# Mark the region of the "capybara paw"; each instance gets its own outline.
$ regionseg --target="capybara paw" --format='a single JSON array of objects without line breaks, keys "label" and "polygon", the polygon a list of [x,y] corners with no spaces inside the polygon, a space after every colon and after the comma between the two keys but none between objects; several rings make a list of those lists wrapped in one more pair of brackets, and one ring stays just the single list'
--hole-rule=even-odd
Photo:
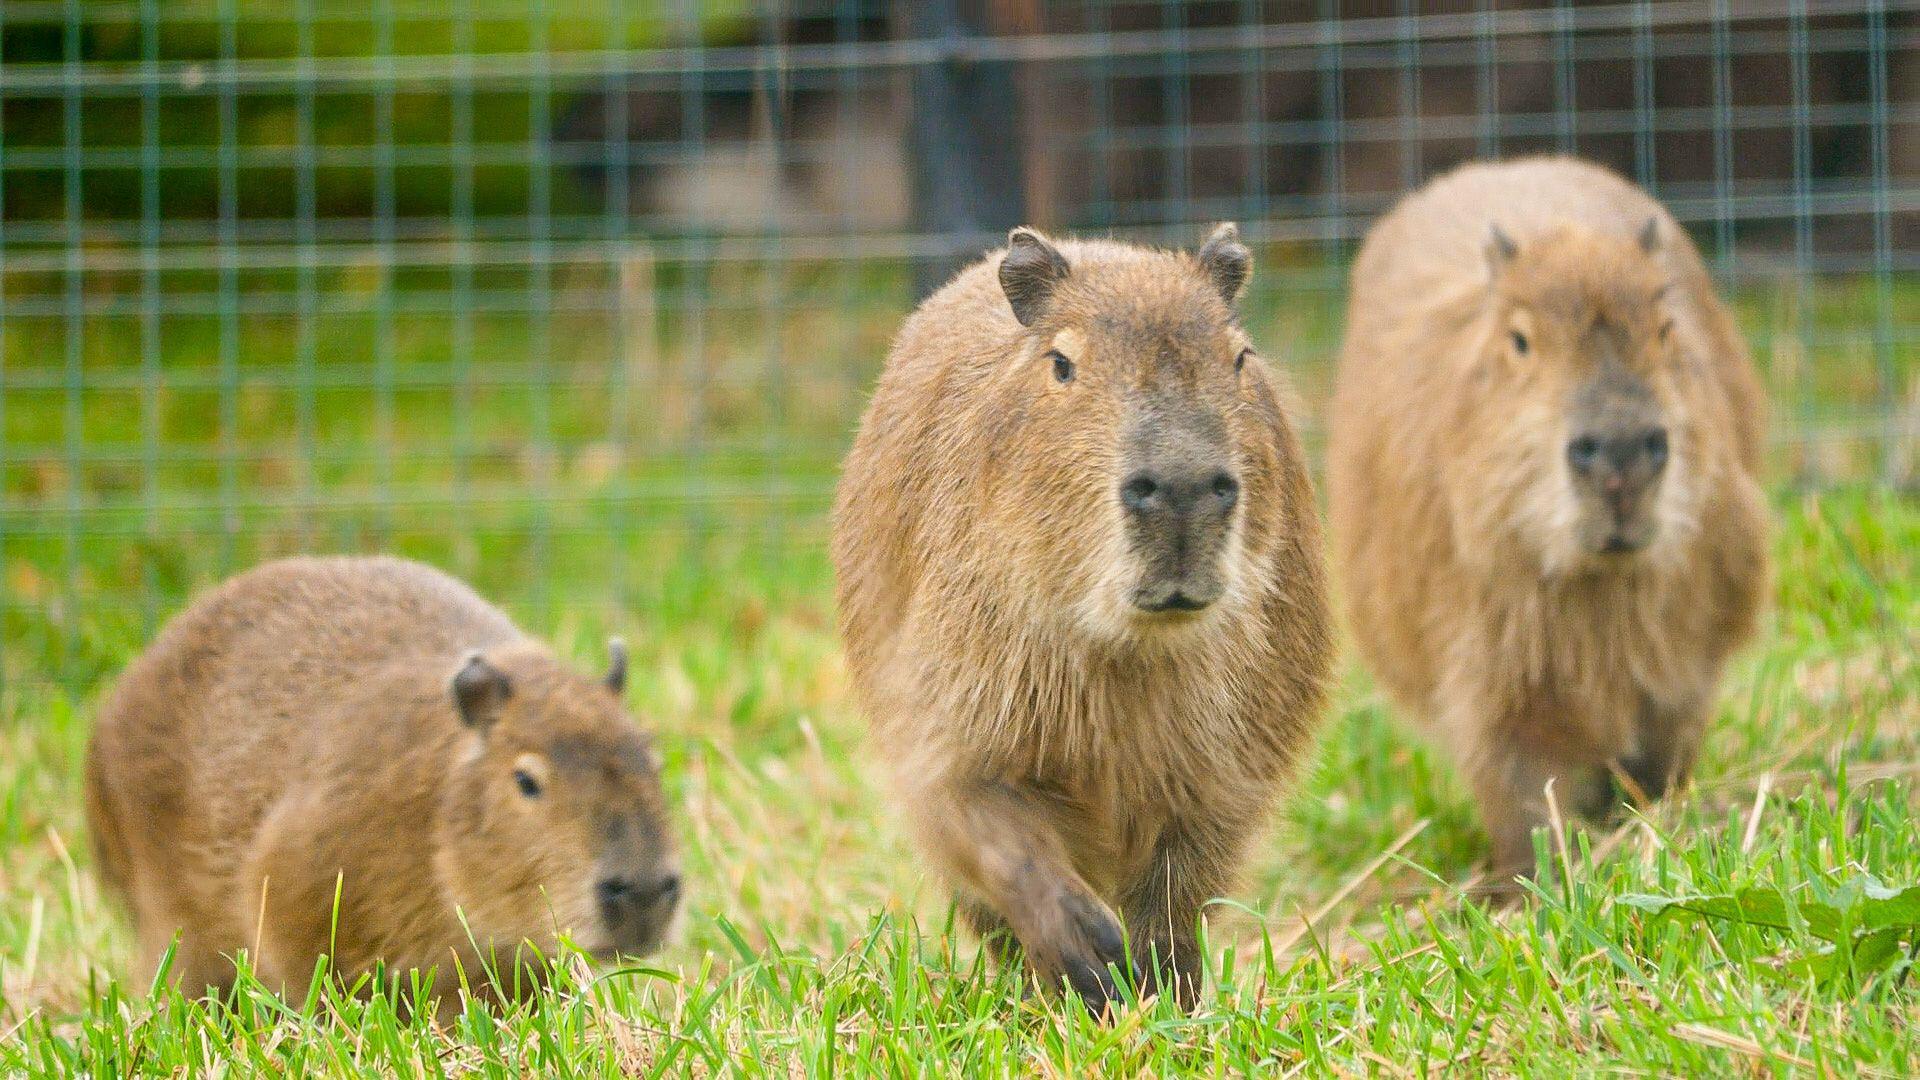
[{"label": "capybara paw", "polygon": [[1664,797],[1673,783],[1673,772],[1665,758],[1653,755],[1643,755],[1619,760],[1620,774],[1610,774],[1611,786],[1616,794],[1615,805],[1622,803],[1636,804],[1651,803]]},{"label": "capybara paw", "polygon": [[1061,967],[1068,983],[1095,1016],[1106,1014],[1108,1003],[1122,998],[1115,972],[1131,973],[1121,925],[1103,906],[1089,898],[1071,893],[1062,900],[1072,940],[1061,952]]}]

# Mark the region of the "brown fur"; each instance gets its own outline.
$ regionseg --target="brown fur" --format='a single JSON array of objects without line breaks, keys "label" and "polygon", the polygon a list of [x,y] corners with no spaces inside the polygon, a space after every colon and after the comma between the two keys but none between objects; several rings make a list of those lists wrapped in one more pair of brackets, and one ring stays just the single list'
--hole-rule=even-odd
[{"label": "brown fur", "polygon": [[[487,979],[479,961],[501,948],[503,961],[528,941],[550,956],[560,934],[593,951],[637,951],[658,940],[678,890],[671,876],[671,846],[652,748],[622,710],[612,683],[574,675],[463,584],[426,566],[389,558],[322,558],[273,562],[229,581],[181,613],[126,671],[100,711],[87,768],[87,805],[102,873],[132,908],[144,963],[154,966],[179,933],[173,978],[191,990],[232,984],[232,955],[244,948],[268,984],[303,990],[321,953],[349,980],[383,960],[391,970],[440,966],[435,988],[443,1006],[455,999],[458,963],[477,989]],[[594,885],[615,873],[670,884],[644,928],[603,916]],[[507,678],[484,685],[490,710],[463,717],[449,681],[462,670]],[[538,782],[537,798],[520,791],[516,769]],[[504,990],[523,971],[502,962]],[[465,668],[468,649],[483,659]]]},{"label": "brown fur", "polygon": [[[1114,989],[1104,965],[1120,962],[1123,926],[1136,963],[1190,1004],[1200,975],[1194,931],[1201,904],[1232,889],[1238,864],[1320,716],[1332,649],[1314,499],[1278,377],[1257,356],[1234,366],[1248,342],[1229,305],[1245,276],[1245,248],[1223,227],[1212,260],[1100,241],[1058,243],[1064,274],[1049,303],[1023,327],[996,275],[1005,251],[971,267],[926,301],[902,327],[845,467],[833,518],[839,618],[853,678],[901,805],[925,853],[953,884],[978,930],[1010,929],[1046,984],[1067,978],[1097,1011]],[[1143,615],[1137,607],[1144,558],[1131,548],[1117,494],[1133,454],[1172,459],[1215,452],[1239,474],[1238,506],[1217,536],[1218,562],[1194,572],[1220,599],[1190,615]],[[1048,349],[1070,356],[1077,374],[1062,385]]]},{"label": "brown fur", "polygon": [[[1366,659],[1387,690],[1449,746],[1472,781],[1503,872],[1532,867],[1531,828],[1547,822],[1546,783],[1568,811],[1601,809],[1608,801],[1608,769],[1616,766],[1651,796],[1686,776],[1728,655],[1751,635],[1767,584],[1764,499],[1756,480],[1764,422],[1762,396],[1746,351],[1684,230],[1644,192],[1598,166],[1560,157],[1464,166],[1409,197],[1371,231],[1353,271],[1349,324],[1333,405],[1329,461],[1330,511],[1350,622]],[[1569,435],[1601,354],[1671,431],[1666,473],[1642,509],[1653,540],[1628,556],[1591,551],[1593,517],[1574,494],[1567,462]],[[1512,257],[1489,256],[1493,228],[1512,238]],[[1516,329],[1531,341],[1524,355],[1512,341]]]}]

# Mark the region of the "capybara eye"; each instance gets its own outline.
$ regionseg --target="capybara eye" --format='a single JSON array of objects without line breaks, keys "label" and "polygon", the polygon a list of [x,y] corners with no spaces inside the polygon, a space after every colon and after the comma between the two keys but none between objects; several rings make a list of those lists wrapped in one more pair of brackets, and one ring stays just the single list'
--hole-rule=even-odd
[{"label": "capybara eye", "polygon": [[530,799],[540,797],[542,793],[542,786],[528,771],[516,769],[513,774],[514,781],[522,795]]},{"label": "capybara eye", "polygon": [[1520,355],[1526,355],[1529,350],[1529,342],[1526,336],[1522,333],[1518,331],[1511,331],[1511,337],[1515,351]]},{"label": "capybara eye", "polygon": [[1053,372],[1055,379],[1062,383],[1070,382],[1074,378],[1075,370],[1073,362],[1057,350],[1050,350],[1048,354],[1052,362]]},{"label": "capybara eye", "polygon": [[1234,367],[1236,372],[1241,371],[1244,367],[1248,358],[1252,353],[1252,348],[1247,348],[1240,351],[1235,360]]},{"label": "capybara eye", "polygon": [[1663,342],[1667,340],[1673,325],[1672,320],[1665,320],[1659,326],[1657,332],[1659,339]]}]

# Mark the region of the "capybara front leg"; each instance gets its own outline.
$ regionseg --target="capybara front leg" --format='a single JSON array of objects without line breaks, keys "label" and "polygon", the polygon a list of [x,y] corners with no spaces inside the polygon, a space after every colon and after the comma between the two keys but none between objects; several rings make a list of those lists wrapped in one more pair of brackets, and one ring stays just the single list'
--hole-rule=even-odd
[{"label": "capybara front leg", "polygon": [[1560,760],[1539,747],[1511,739],[1503,745],[1483,744],[1467,764],[1472,786],[1492,843],[1491,863],[1496,880],[1502,884],[1517,876],[1530,876],[1535,868],[1533,830],[1552,826],[1555,807],[1564,825],[1602,804],[1608,789],[1606,771],[1596,766]]},{"label": "capybara front leg", "polygon": [[1000,912],[983,901],[967,895],[958,900],[959,915],[980,940],[983,947],[995,960],[1004,963],[1017,962],[1019,943],[1010,924]]},{"label": "capybara front leg", "polygon": [[1196,925],[1202,905],[1228,889],[1227,869],[1238,863],[1239,838],[1232,832],[1187,822],[1168,825],[1157,842],[1151,864],[1142,878],[1129,889],[1122,903],[1136,969],[1144,973],[1142,991],[1172,996],[1182,1010],[1191,1010],[1197,1003],[1204,973]]},{"label": "capybara front leg", "polygon": [[1057,987],[1063,978],[1097,1015],[1119,992],[1108,965],[1127,971],[1123,934],[1117,918],[1071,866],[1060,837],[1040,798],[1006,783],[974,782],[919,787],[912,801],[922,838],[930,854],[983,912],[968,919],[977,927],[994,925],[986,911],[1003,919],[1024,950],[1030,967],[1045,984]]},{"label": "capybara front leg", "polygon": [[143,934],[141,949],[144,971],[156,974],[169,949],[173,950],[168,981],[186,997],[197,998],[208,994],[220,999],[230,993],[236,981],[236,969],[233,961],[199,935],[184,931],[163,936],[157,931],[150,936]]},{"label": "capybara front leg", "polygon": [[1637,718],[1638,751],[1617,763],[1635,789],[1626,791],[1630,801],[1655,802],[1686,782],[1691,772],[1698,743],[1704,728],[1704,710],[1698,706],[1682,707],[1664,706],[1643,696]]}]

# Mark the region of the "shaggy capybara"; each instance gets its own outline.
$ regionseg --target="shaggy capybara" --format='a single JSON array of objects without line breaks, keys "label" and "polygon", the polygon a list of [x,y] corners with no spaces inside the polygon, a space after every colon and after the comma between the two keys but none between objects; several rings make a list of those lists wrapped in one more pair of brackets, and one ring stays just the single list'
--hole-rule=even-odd
[{"label": "shaggy capybara", "polygon": [[1192,255],[1096,240],[1053,242],[1027,228],[930,297],[903,325],[844,468],[832,524],[840,622],[852,676],[897,798],[923,851],[957,890],[960,909],[982,935],[1009,931],[1044,984],[1068,983],[1099,1013],[1120,988],[1113,974],[1192,1006],[1202,970],[1195,932],[1201,905],[1231,889],[1236,868],[1320,716],[1332,649],[1315,499],[1279,382],[1234,315],[1252,260],[1231,225],[1223,225]]},{"label": "shaggy capybara", "polygon": [[102,875],[131,907],[145,964],[156,965],[178,934],[172,977],[190,992],[232,985],[235,953],[244,949],[268,985],[304,991],[321,954],[348,980],[383,962],[390,971],[438,968],[434,991],[442,1010],[455,1004],[461,974],[478,991],[506,997],[538,978],[537,955],[552,956],[561,936],[596,955],[641,954],[661,942],[681,892],[653,748],[621,706],[626,654],[615,642],[612,669],[603,680],[575,675],[464,584],[427,566],[392,558],[298,558],[266,564],[217,588],[176,617],[123,675],[101,709],[87,765],[87,807]]},{"label": "shaggy capybara", "polygon": [[1352,632],[1385,689],[1453,752],[1476,791],[1501,875],[1533,868],[1532,829],[1549,821],[1548,785],[1566,813],[1602,813],[1617,797],[1656,798],[1687,776],[1728,655],[1752,634],[1767,585],[1766,516],[1758,481],[1764,402],[1747,353],[1686,232],[1646,193],[1601,167],[1562,157],[1460,167],[1407,198],[1372,229],[1353,269],[1347,335],[1337,377],[1328,452],[1331,518]]}]

